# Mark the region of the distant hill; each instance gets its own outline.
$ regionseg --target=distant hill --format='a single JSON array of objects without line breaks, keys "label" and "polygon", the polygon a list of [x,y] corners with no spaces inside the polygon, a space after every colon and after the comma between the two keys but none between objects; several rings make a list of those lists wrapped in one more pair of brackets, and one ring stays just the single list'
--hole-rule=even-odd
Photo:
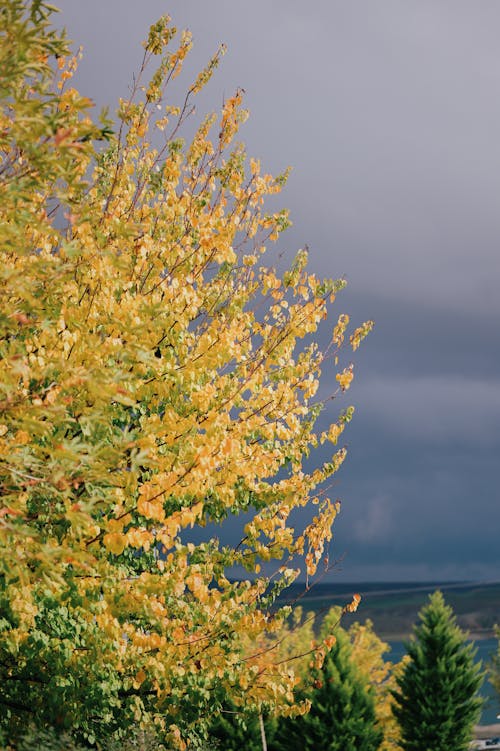
[{"label": "distant hill", "polygon": [[385,639],[396,640],[407,638],[411,632],[419,610],[426,601],[429,594],[438,589],[442,591],[448,604],[453,607],[460,627],[470,632],[471,639],[488,638],[494,636],[494,626],[500,623],[500,582],[488,583],[476,582],[362,582],[357,584],[333,582],[329,583],[318,583],[307,590],[305,584],[294,583],[280,598],[280,603],[293,602],[302,606],[305,611],[315,611],[320,615],[334,605],[344,605],[350,601],[352,594],[359,593],[362,598],[357,612],[351,615],[346,614],[343,619],[343,624],[347,626],[354,620],[363,621],[367,619],[371,620],[378,635]]}]

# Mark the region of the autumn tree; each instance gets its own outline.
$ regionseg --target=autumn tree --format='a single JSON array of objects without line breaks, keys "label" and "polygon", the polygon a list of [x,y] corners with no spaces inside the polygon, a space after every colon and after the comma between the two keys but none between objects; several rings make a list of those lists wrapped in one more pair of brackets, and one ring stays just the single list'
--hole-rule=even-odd
[{"label": "autumn tree", "polygon": [[404,667],[406,657],[400,664],[395,664],[387,660],[384,655],[390,651],[389,645],[378,637],[373,628],[372,622],[368,619],[364,624],[356,622],[350,626],[348,633],[352,649],[352,660],[373,691],[375,707],[376,726],[383,732],[383,740],[379,751],[399,751],[400,731],[392,710],[394,700],[392,692],[396,687],[396,678]]},{"label": "autumn tree", "polygon": [[437,591],[429,599],[429,603],[420,611],[418,624],[414,630],[414,639],[407,645],[409,659],[397,681],[397,689],[394,693],[395,702],[394,713],[401,729],[401,747],[406,751],[421,751],[424,747],[437,751],[447,751],[451,748],[461,751],[467,751],[471,742],[473,725],[479,718],[482,701],[478,694],[483,678],[480,665],[474,662],[474,645],[466,643],[466,635],[458,628],[452,609],[446,605],[441,592]]},{"label": "autumn tree", "polygon": [[[161,733],[169,746],[181,749],[207,726],[206,718],[227,699],[253,713],[294,711],[294,664],[277,659],[275,650],[252,650],[249,646],[277,629],[288,612],[270,608],[280,590],[296,577],[301,555],[309,577],[315,575],[339,505],[327,497],[325,485],[346,457],[339,439],[354,410],[348,407],[326,431],[314,427],[322,406],[316,397],[322,367],[337,368],[335,394],[350,387],[353,365],[338,359],[344,343],[355,349],[371,327],[370,321],[347,335],[348,317],[341,314],[333,324],[330,344],[321,351],[314,338],[343,282],[320,279],[306,270],[307,254],[301,250],[288,271],[281,276],[262,260],[267,248],[289,224],[286,211],[266,213],[265,198],[280,191],[287,176],[272,177],[234,141],[245,116],[240,91],[225,100],[221,114],[203,118],[190,144],[179,137],[200,90],[209,80],[224,50],[219,50],[177,104],[165,98],[193,43],[187,31],[178,36],[167,16],[152,26],[144,46],[144,58],[129,98],[120,101],[116,125],[90,118],[90,102],[70,85],[77,63],[64,34],[51,27],[52,7],[42,0],[0,0],[0,408],[0,726],[13,738],[29,723],[71,730],[90,745],[135,726]],[[246,521],[238,544],[220,543],[214,533],[203,543],[189,531],[244,513]],[[331,458],[310,471],[303,462],[319,444],[332,444]],[[303,527],[291,525],[293,511],[314,508]],[[227,574],[237,566],[249,576],[234,582]]]}]

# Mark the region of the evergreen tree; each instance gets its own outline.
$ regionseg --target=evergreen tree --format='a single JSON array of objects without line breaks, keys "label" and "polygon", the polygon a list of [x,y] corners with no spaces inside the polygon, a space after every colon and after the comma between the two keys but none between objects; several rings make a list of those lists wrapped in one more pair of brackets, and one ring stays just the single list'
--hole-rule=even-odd
[{"label": "evergreen tree", "polygon": [[275,740],[271,747],[272,751],[347,751],[376,751],[380,747],[383,734],[375,725],[376,721],[373,692],[355,666],[351,654],[351,646],[347,635],[341,628],[336,633],[336,642],[326,657],[321,669],[312,669],[310,676],[310,687],[304,691],[304,697],[312,701],[309,713],[301,716],[280,719]]},{"label": "evergreen tree", "polygon": [[414,639],[407,645],[409,660],[397,681],[398,688],[393,694],[395,700],[394,713],[400,725],[402,738],[401,744],[404,751],[422,751],[427,748],[436,751],[467,751],[470,742],[474,723],[478,720],[482,701],[478,694],[483,678],[480,665],[474,662],[475,649],[466,643],[466,635],[458,628],[452,609],[445,604],[442,594],[438,591],[431,596],[429,602],[419,614],[420,622],[414,629]]}]

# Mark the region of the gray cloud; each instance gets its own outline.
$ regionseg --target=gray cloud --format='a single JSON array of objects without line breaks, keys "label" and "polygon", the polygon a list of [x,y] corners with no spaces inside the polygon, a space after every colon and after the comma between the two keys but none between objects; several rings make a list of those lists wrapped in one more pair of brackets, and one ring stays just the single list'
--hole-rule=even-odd
[{"label": "gray cloud", "polygon": [[397,529],[396,518],[394,503],[390,496],[384,493],[378,493],[368,500],[364,514],[353,523],[353,539],[361,544],[385,541],[393,534],[395,534]]},{"label": "gray cloud", "polygon": [[370,379],[365,388],[358,391],[358,405],[369,417],[384,425],[385,430],[433,445],[446,448],[446,444],[475,444],[484,448],[498,440],[500,420],[500,381],[490,381],[446,375],[442,376],[429,375],[421,377],[410,377]]}]

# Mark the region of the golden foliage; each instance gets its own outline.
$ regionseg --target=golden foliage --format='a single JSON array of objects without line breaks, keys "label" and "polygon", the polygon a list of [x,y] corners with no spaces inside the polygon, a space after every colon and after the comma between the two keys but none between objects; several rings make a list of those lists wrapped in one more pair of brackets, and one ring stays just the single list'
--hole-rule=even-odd
[{"label": "golden foliage", "polygon": [[[352,409],[318,438],[313,427],[321,405],[314,401],[327,355],[312,340],[342,282],[325,281],[308,272],[303,250],[283,279],[261,261],[267,247],[288,225],[287,212],[264,213],[264,198],[280,191],[286,177],[263,174],[256,159],[247,172],[245,152],[233,141],[245,116],[241,91],[226,100],[217,126],[215,115],[204,119],[187,149],[177,134],[192,111],[192,101],[217,66],[222,49],[194,82],[181,106],[165,103],[165,88],[180,72],[192,39],[184,33],[174,51],[175,30],[166,16],[150,29],[142,66],[129,99],[120,101],[118,133],[106,121],[96,126],[89,116],[89,101],[67,85],[78,64],[63,38],[49,27],[50,6],[34,2],[30,13],[19,0],[1,0],[0,212],[1,216],[0,446],[2,502],[0,514],[0,575],[7,620],[0,634],[0,648],[7,677],[22,679],[21,662],[44,676],[88,675],[109,685],[109,697],[71,704],[63,679],[58,700],[89,734],[98,700],[118,708],[134,723],[152,719],[183,749],[187,732],[223,692],[254,707],[286,711],[293,702],[294,670],[272,652],[252,660],[245,651],[246,639],[257,640],[278,629],[284,614],[269,615],[270,579],[262,574],[235,583],[226,574],[238,566],[255,575],[262,561],[286,561],[279,578],[284,586],[297,575],[288,565],[294,556],[304,554],[308,575],[315,573],[339,505],[323,497],[323,483],[341,466],[346,450],[337,448],[331,460],[309,473],[303,460],[320,440],[336,444]],[[190,530],[242,512],[250,514],[240,545],[190,542]],[[319,512],[302,531],[290,523],[291,513],[321,498]],[[27,687],[24,700],[50,722],[43,686]],[[46,614],[55,610],[71,624],[72,639],[46,630]],[[353,376],[351,365],[336,376],[341,390],[347,389]],[[336,359],[348,320],[343,317],[334,337]],[[145,85],[143,80],[152,64],[158,65]],[[34,650],[35,635],[45,646]]]},{"label": "golden foliage", "polygon": [[352,658],[359,670],[365,677],[375,693],[375,710],[378,725],[384,733],[384,739],[380,747],[381,751],[400,751],[400,733],[398,724],[392,713],[393,698],[390,691],[396,688],[396,676],[401,664],[395,665],[384,659],[384,655],[391,648],[377,636],[373,629],[371,621],[367,620],[364,624],[354,623],[348,631],[352,646]]}]

